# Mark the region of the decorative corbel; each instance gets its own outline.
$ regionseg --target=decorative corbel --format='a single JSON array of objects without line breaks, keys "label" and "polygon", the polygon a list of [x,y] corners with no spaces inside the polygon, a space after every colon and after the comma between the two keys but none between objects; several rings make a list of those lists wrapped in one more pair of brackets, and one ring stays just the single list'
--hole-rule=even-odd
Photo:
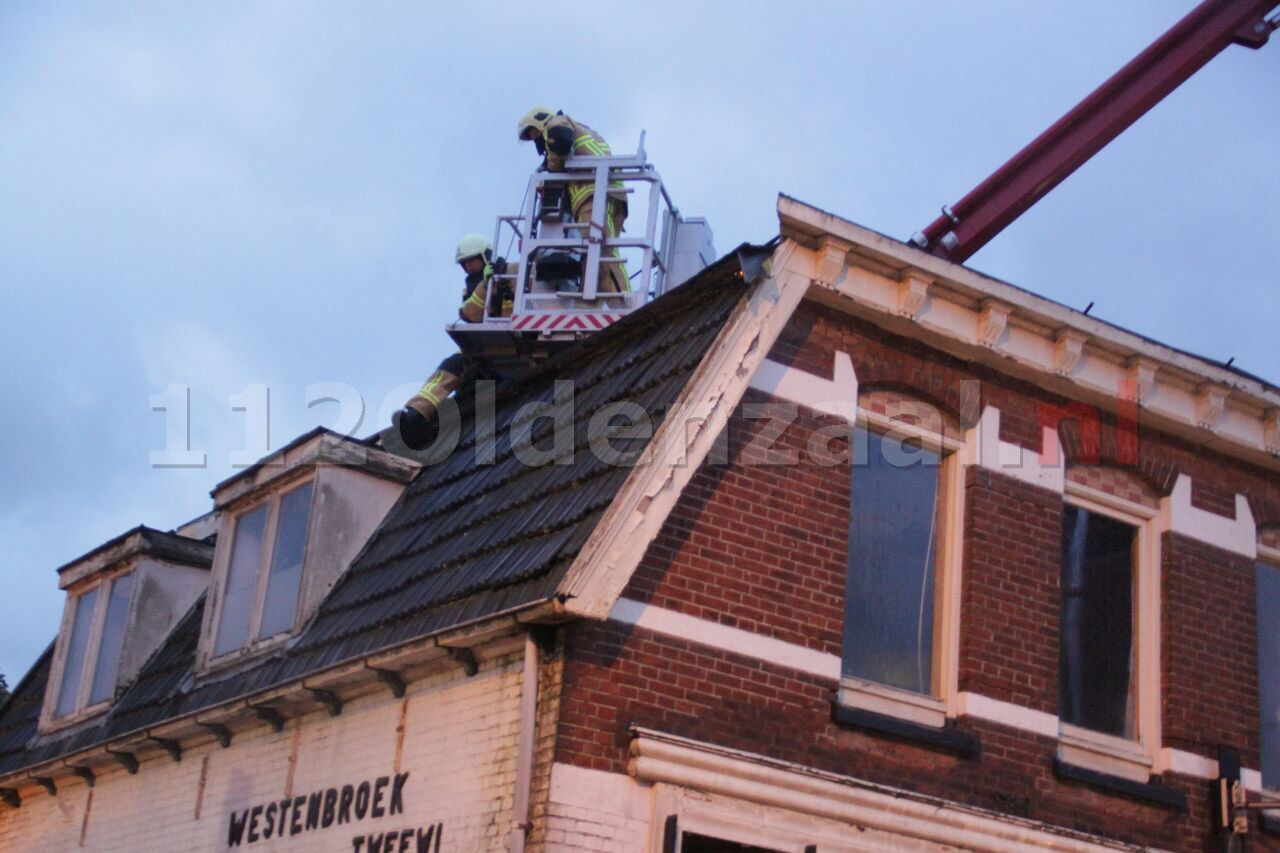
[{"label": "decorative corbel", "polygon": [[313,698],[324,706],[332,718],[340,715],[343,708],[343,704],[340,698],[332,691],[319,688],[308,688]]},{"label": "decorative corbel", "polygon": [[1196,413],[1197,425],[1208,430],[1213,430],[1219,418],[1225,409],[1227,393],[1225,388],[1208,383],[1204,383],[1197,389],[1196,400]]},{"label": "decorative corbel", "polygon": [[285,717],[276,709],[266,705],[256,705],[251,707],[259,718],[270,726],[274,732],[281,732],[285,724]]},{"label": "decorative corbel", "polygon": [[1086,334],[1075,329],[1065,328],[1057,333],[1054,351],[1054,371],[1058,374],[1064,376],[1070,376],[1082,360],[1084,352],[1084,346],[1088,339]]},{"label": "decorative corbel", "polygon": [[920,271],[913,269],[907,269],[902,275],[898,288],[897,313],[902,316],[912,318],[916,317],[926,301],[931,280],[925,277]]},{"label": "decorative corbel", "polygon": [[406,688],[405,683],[401,674],[395,671],[380,668],[370,667],[376,675],[379,681],[386,685],[392,693],[395,698],[402,698],[405,694]]},{"label": "decorative corbel", "polygon": [[182,757],[182,749],[180,743],[175,740],[152,736],[148,739],[155,743],[167,753],[174,762],[180,762]]},{"label": "decorative corbel", "polygon": [[1131,382],[1136,394],[1136,401],[1139,403],[1143,402],[1154,388],[1158,366],[1156,362],[1140,356],[1135,356],[1128,359],[1126,378]]},{"label": "decorative corbel", "polygon": [[0,788],[0,801],[2,801],[11,808],[16,809],[21,806],[21,798],[18,790],[11,788]]},{"label": "decorative corbel", "polygon": [[79,766],[71,766],[70,768],[75,775],[83,781],[90,788],[94,787],[96,783],[96,776],[90,768]]},{"label": "decorative corbel", "polygon": [[1270,408],[1263,414],[1264,436],[1264,446],[1269,453],[1280,456],[1280,408]]},{"label": "decorative corbel", "polygon": [[985,348],[995,349],[999,348],[1000,339],[1005,332],[1010,311],[1009,306],[991,299],[982,300],[977,332],[977,343]]},{"label": "decorative corbel", "polygon": [[828,287],[832,287],[846,265],[846,261],[851,245],[826,236],[820,243],[815,254],[814,279],[818,282]]},{"label": "decorative corbel", "polygon": [[470,648],[460,647],[451,647],[447,649],[449,657],[461,666],[466,676],[469,677],[474,676],[478,671],[478,662],[474,653]]},{"label": "decorative corbel", "polygon": [[214,735],[217,741],[222,748],[227,748],[231,745],[232,739],[232,733],[227,726],[214,722],[203,722],[197,721],[200,726]]},{"label": "decorative corbel", "polygon": [[107,753],[113,757],[126,771],[130,775],[136,775],[139,768],[139,763],[135,755],[129,752],[115,751],[108,749]]},{"label": "decorative corbel", "polygon": [[33,777],[33,781],[39,785],[51,796],[57,796],[57,787],[55,782],[52,778],[46,777]]}]

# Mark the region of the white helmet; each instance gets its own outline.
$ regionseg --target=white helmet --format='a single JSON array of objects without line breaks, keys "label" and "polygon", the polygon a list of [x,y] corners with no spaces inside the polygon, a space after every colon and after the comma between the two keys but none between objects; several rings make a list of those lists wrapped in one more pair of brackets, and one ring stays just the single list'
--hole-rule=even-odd
[{"label": "white helmet", "polygon": [[548,107],[542,106],[535,106],[520,118],[518,122],[518,140],[527,141],[542,136],[550,119],[555,115],[555,111]]},{"label": "white helmet", "polygon": [[492,260],[493,245],[485,236],[477,234],[467,234],[461,238],[456,250],[455,261],[460,263],[467,259],[474,257],[481,257],[486,261]]}]

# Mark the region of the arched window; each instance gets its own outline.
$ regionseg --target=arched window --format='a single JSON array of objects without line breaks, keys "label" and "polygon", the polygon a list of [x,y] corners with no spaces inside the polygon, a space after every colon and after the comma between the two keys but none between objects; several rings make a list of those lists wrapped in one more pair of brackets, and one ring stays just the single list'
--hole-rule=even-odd
[{"label": "arched window", "polygon": [[954,692],[958,614],[957,565],[960,541],[958,517],[963,489],[952,453],[960,447],[961,430],[953,419],[928,402],[894,390],[872,390],[860,394],[853,452],[850,523],[843,638],[841,699],[844,704],[938,728],[946,722],[948,696]]},{"label": "arched window", "polygon": [[1105,466],[1068,466],[1062,522],[1060,657],[1059,676],[1060,758],[1067,763],[1144,782],[1149,778],[1159,744],[1159,539],[1154,522],[1159,513],[1159,496],[1142,480],[1127,470]]}]

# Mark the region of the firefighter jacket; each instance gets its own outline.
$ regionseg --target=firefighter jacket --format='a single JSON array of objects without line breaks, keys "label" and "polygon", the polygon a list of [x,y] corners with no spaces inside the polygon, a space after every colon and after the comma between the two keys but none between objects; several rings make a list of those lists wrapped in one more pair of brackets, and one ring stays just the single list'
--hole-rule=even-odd
[{"label": "firefighter jacket", "polygon": [[490,299],[490,289],[494,291],[496,300],[488,313],[509,316],[513,299],[510,283],[503,281],[499,281],[496,288],[490,288],[495,273],[504,274],[507,268],[504,258],[498,258],[484,266],[481,271],[467,275],[463,292],[463,302],[459,310],[459,317],[467,322],[482,322],[486,313],[486,305]]},{"label": "firefighter jacket", "polygon": [[[545,131],[546,165],[550,171],[563,171],[566,159],[571,155],[592,156],[609,156],[612,150],[602,136],[586,125],[578,122],[563,113],[558,113],[547,122]],[[572,213],[577,221],[582,221],[581,214],[583,209],[591,200],[594,190],[593,183],[583,183],[569,184],[568,189]],[[625,199],[620,196],[609,201],[618,208],[617,220],[619,224],[626,218]],[[611,188],[621,188],[621,182],[611,182]]]}]

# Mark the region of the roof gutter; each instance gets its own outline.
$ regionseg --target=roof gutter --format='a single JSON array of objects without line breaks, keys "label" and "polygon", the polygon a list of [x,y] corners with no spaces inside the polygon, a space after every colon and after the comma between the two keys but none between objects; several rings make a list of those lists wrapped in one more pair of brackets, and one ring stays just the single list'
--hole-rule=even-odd
[{"label": "roof gutter", "polygon": [[[83,766],[87,760],[96,756],[128,765],[136,760],[137,747],[149,744],[152,751],[167,751],[180,761],[182,731],[204,732],[203,739],[213,727],[222,725],[217,712],[254,711],[287,696],[332,692],[344,681],[382,681],[394,692],[404,690],[400,674],[407,660],[430,656],[434,650],[469,648],[500,638],[515,635],[528,623],[544,623],[564,620],[565,607],[555,598],[518,606],[452,627],[443,632],[383,648],[269,688],[209,705],[162,722],[124,732],[77,751],[0,774],[0,789],[11,788],[20,780],[28,779],[34,784],[58,770]],[[477,625],[493,624],[495,630],[476,632]],[[315,710],[326,706],[316,699]]]}]

